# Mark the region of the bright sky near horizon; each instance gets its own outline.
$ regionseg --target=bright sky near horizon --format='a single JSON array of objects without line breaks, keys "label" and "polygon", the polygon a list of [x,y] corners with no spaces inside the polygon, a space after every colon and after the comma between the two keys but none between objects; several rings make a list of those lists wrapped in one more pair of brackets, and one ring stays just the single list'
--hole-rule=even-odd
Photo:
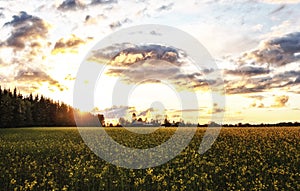
[{"label": "bright sky near horizon", "polygon": [[[300,107],[300,1],[294,0],[249,0],[245,1],[237,0],[206,0],[202,1],[148,0],[123,1],[119,0],[33,0],[24,2],[20,0],[0,0],[0,86],[6,88],[12,88],[17,87],[23,94],[36,93],[72,104],[73,87],[78,69],[84,58],[96,43],[113,32],[124,28],[141,24],[159,24],[172,26],[182,30],[196,38],[209,51],[223,75],[226,99],[225,111],[217,106],[212,110],[213,103],[206,105],[200,104],[210,102],[210,93],[207,89],[207,81],[201,78],[201,73],[187,73],[182,74],[165,64],[155,64],[148,60],[146,69],[156,77],[160,74],[168,75],[176,73],[176,79],[170,79],[176,84],[183,87],[188,86],[198,92],[199,106],[181,109],[176,91],[165,84],[155,82],[143,83],[133,91],[127,105],[110,105],[110,94],[101,91],[110,92],[117,78],[120,77],[129,84],[140,83],[142,79],[136,69],[132,74],[132,67],[128,67],[128,63],[136,62],[137,50],[120,53],[114,59],[110,69],[102,77],[103,83],[96,91],[96,107],[109,118],[124,116],[130,117],[128,113],[135,112],[144,117],[149,116],[149,112],[156,113],[150,108],[156,106],[161,110],[167,109],[168,115],[172,118],[180,118],[180,113],[188,113],[192,122],[207,122],[211,114],[225,112],[224,122],[234,123],[239,122],[262,123],[270,123],[284,121],[299,121]],[[157,45],[153,47],[139,47],[139,53],[150,54],[157,54],[161,52],[168,56],[164,61],[178,63],[186,57],[180,57],[180,49]],[[105,55],[97,55],[97,60],[102,59]],[[201,116],[195,116],[195,111],[200,112]],[[156,97],[155,92],[160,92],[160,96]],[[202,71],[206,74],[212,71]]]}]

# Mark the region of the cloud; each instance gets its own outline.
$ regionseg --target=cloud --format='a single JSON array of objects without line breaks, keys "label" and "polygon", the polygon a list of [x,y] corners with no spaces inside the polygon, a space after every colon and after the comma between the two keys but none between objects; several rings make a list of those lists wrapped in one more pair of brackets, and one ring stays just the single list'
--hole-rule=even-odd
[{"label": "cloud", "polygon": [[163,5],[156,10],[160,12],[163,11],[167,11],[171,10],[174,5],[174,3],[171,3],[167,5]]},{"label": "cloud", "polygon": [[111,29],[115,29],[121,27],[122,25],[120,21],[115,21],[117,22],[114,22],[109,25]]},{"label": "cloud", "polygon": [[[164,80],[167,80],[171,78],[177,78],[173,75],[180,73],[180,69],[177,67],[175,67],[166,62],[162,61],[152,60],[147,61],[130,66],[129,65],[126,69],[124,68],[116,68],[109,69],[109,70],[106,74],[110,75],[111,76],[121,77],[123,81],[128,83],[130,84],[134,84],[140,82],[147,83],[151,83],[160,82]],[[161,67],[157,67],[158,64]]]},{"label": "cloud", "polygon": [[74,10],[81,9],[85,7],[84,4],[83,4],[78,0],[66,0],[62,2],[63,3],[59,5],[58,9],[61,10]]},{"label": "cloud", "polygon": [[114,119],[128,116],[128,114],[135,112],[136,112],[136,111],[135,107],[123,106],[112,106],[111,108],[107,108],[103,110],[98,111],[103,114],[106,117],[104,118],[110,119]]},{"label": "cloud", "polygon": [[145,117],[150,113],[155,111],[154,108],[150,108],[148,109],[147,109],[139,113],[137,116],[140,116]]},{"label": "cloud", "polygon": [[133,22],[129,19],[127,18],[120,21],[117,21],[113,22],[109,25],[111,29],[115,29],[121,27],[123,24]]},{"label": "cloud", "polygon": [[35,47],[39,47],[41,46],[39,42],[40,39],[45,39],[47,35],[49,25],[39,18],[31,15],[29,15],[25,12],[23,11],[18,15],[13,16],[13,20],[4,24],[4,27],[12,27],[12,31],[10,36],[6,39],[6,41],[0,43],[1,47],[6,46],[14,48],[15,50],[19,50],[23,49],[28,45],[33,48]]},{"label": "cloud", "polygon": [[278,68],[284,66],[288,69],[293,64],[300,60],[300,32],[293,33],[290,33],[284,36],[278,37],[263,41],[258,48],[243,54],[236,62],[237,67],[234,69],[224,69],[226,89],[226,94],[243,94],[265,92],[269,91],[272,89],[289,90],[294,92],[296,91],[291,89],[299,87],[300,81],[300,70],[289,70],[281,72]]},{"label": "cloud", "polygon": [[[48,84],[48,88],[53,91],[57,90],[62,91],[66,90],[67,88],[59,83],[59,82],[55,80],[43,71],[38,69],[33,69],[27,68],[29,69],[20,70],[14,78],[14,82],[17,82],[20,89],[26,92],[31,92],[37,90],[43,83],[47,83]],[[30,86],[26,86],[26,84],[30,84]]]},{"label": "cloud", "polygon": [[198,112],[203,111],[207,108],[205,107],[200,107],[196,109],[188,109],[176,110],[176,112]]},{"label": "cloud", "polygon": [[214,103],[213,106],[212,110],[210,110],[209,109],[208,114],[212,114],[221,113],[225,112],[225,108],[223,108],[219,107],[217,103]]},{"label": "cloud", "polygon": [[150,117],[148,118],[155,117],[153,114],[157,113],[157,109],[152,107],[145,110],[139,111],[138,112],[134,106],[112,106],[112,107],[104,109],[105,110],[98,110],[95,112],[104,114],[105,118],[110,119],[126,118],[126,119],[131,120],[132,114],[135,113],[137,117]]},{"label": "cloud", "polygon": [[260,95],[254,95],[252,96],[248,96],[248,98],[256,99],[257,100],[262,101],[264,98],[264,96]]},{"label": "cloud", "polygon": [[274,14],[281,11],[282,10],[287,6],[284,4],[281,5],[270,13],[270,14]]},{"label": "cloud", "polygon": [[300,71],[284,71],[286,72],[279,73],[272,76],[261,76],[257,77],[243,78],[231,80],[225,80],[226,84],[225,90],[226,89],[226,94],[244,94],[262,92],[266,92],[272,90],[270,89],[283,88],[288,88],[299,85],[300,83],[299,79],[298,79],[300,75]]},{"label": "cloud", "polygon": [[262,42],[260,46],[256,49],[250,52],[246,52],[239,60],[239,63],[243,65],[244,64],[248,62],[250,62],[261,65],[264,64],[270,65],[276,67],[281,66],[300,60],[300,55],[298,54],[300,51],[300,32],[296,32],[294,33],[290,33],[284,36],[275,38]]},{"label": "cloud", "polygon": [[261,67],[245,66],[243,66],[234,70],[226,70],[225,68],[224,72],[225,74],[241,76],[252,76],[266,74],[270,73],[270,69]]},{"label": "cloud", "polygon": [[95,16],[87,15],[85,18],[85,23],[88,25],[96,25],[100,22],[105,21],[103,20],[107,19],[107,16],[103,14],[100,14]]},{"label": "cloud", "polygon": [[300,76],[299,76],[295,79],[294,83],[299,84],[300,84]]},{"label": "cloud", "polygon": [[216,71],[209,68],[204,68],[200,71],[196,72],[191,61],[184,51],[177,49],[177,48],[154,44],[143,45],[123,44],[116,44],[94,52],[88,60],[97,62],[101,64],[105,64],[109,67],[106,72],[107,75],[121,78],[122,81],[129,84],[144,83],[158,83],[164,81],[170,82],[179,90],[207,90],[211,86],[219,85],[221,81],[220,79],[206,79],[207,74],[210,74]]},{"label": "cloud", "polygon": [[276,96],[275,99],[275,103],[271,106],[277,108],[285,107],[287,102],[288,102],[289,98],[289,96],[283,95],[281,96]]},{"label": "cloud", "polygon": [[82,44],[86,43],[87,42],[79,38],[73,34],[69,39],[60,38],[62,39],[60,39],[56,42],[54,47],[52,51],[52,54],[55,54],[68,52],[77,53],[76,49]]},{"label": "cloud", "polygon": [[64,11],[74,11],[83,9],[89,6],[101,5],[110,4],[114,4],[119,2],[116,0],[93,0],[88,4],[83,1],[77,0],[64,0],[58,7],[58,9]]},{"label": "cloud", "polygon": [[73,81],[77,78],[71,75],[72,74],[67,74],[64,79],[64,80]]},{"label": "cloud", "polygon": [[136,46],[134,47],[125,49],[114,57],[112,63],[114,65],[130,65],[135,63],[139,61],[150,60],[148,59],[153,59],[158,60],[156,59],[162,60],[173,63],[180,63],[178,62],[177,61],[179,56],[179,52],[175,48],[159,45],[155,45],[150,45]]},{"label": "cloud", "polygon": [[275,4],[283,4],[292,3],[290,4],[299,3],[300,1],[299,0],[258,0],[261,2]]},{"label": "cloud", "polygon": [[21,11],[19,15],[15,15],[13,16],[13,20],[4,24],[4,26],[12,25],[13,26],[17,26],[22,24],[26,21],[33,21],[33,22],[41,20],[37,17],[35,17],[31,15],[28,15],[26,12],[22,11]]},{"label": "cloud", "polygon": [[92,0],[91,5],[104,4],[109,4],[118,3],[118,0]]},{"label": "cloud", "polygon": [[[251,104],[250,103],[250,108],[266,108],[264,104],[262,102],[258,103],[254,102]],[[262,101],[262,99],[259,99],[257,100]]]},{"label": "cloud", "polygon": [[[171,110],[169,110],[169,111],[156,105],[153,105],[153,107],[148,108],[144,110],[137,110],[136,107],[132,106],[113,106],[109,108],[107,108],[103,110],[99,110],[98,108],[94,108],[93,112],[96,113],[100,113],[104,115],[106,119],[115,119],[124,118],[127,120],[131,121],[133,113],[135,113],[137,119],[140,118],[147,118],[147,120],[154,120],[154,119],[158,120],[162,120],[164,119],[166,115],[173,115],[171,114],[175,112]],[[176,110],[175,113],[182,112],[192,112],[192,110],[188,111],[189,110]],[[177,116],[183,116],[181,115],[177,114],[179,115]],[[193,111],[197,111],[199,110],[195,110]]]}]

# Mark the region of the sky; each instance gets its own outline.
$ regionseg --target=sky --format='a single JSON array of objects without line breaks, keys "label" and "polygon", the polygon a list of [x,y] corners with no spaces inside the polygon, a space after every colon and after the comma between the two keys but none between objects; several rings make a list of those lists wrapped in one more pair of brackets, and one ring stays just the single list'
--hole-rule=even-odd
[{"label": "sky", "polygon": [[[211,116],[221,114],[223,123],[274,123],[284,121],[299,121],[300,107],[300,1],[294,0],[205,0],[201,1],[149,0],[122,1],[118,0],[33,0],[24,2],[20,0],[0,0],[0,84],[2,88],[18,88],[22,94],[26,95],[30,93],[44,95],[55,100],[59,100],[71,105],[73,104],[73,87],[79,67],[86,59],[101,65],[105,59],[107,66],[95,88],[95,106],[92,111],[104,113],[106,118],[112,120],[122,117],[130,118],[133,111],[143,118],[162,118],[166,114],[171,119],[180,120],[184,117],[184,121],[205,123],[211,120]],[[222,75],[222,83],[215,79],[208,79],[207,76],[214,73],[216,69],[202,68],[201,72],[193,68],[193,61],[181,48],[163,44],[113,44],[92,54],[89,53],[98,42],[117,31],[142,24],[156,24],[172,26],[185,32],[198,40],[210,54]],[[119,81],[126,87],[133,87],[125,104],[115,104],[112,99],[115,85]],[[224,104],[216,103],[212,97],[214,93],[210,86],[222,87],[225,91],[224,95],[226,100]],[[190,96],[191,92],[196,94],[198,102],[184,107],[180,95]],[[151,80],[145,80],[145,72]]]}]

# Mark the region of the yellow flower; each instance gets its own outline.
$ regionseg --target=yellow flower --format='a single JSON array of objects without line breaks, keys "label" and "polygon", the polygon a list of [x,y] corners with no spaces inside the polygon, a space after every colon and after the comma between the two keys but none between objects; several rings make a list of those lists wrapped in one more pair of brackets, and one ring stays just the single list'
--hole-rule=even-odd
[{"label": "yellow flower", "polygon": [[11,179],[10,183],[13,184],[17,183],[15,182],[17,181],[13,178],[14,179]]}]

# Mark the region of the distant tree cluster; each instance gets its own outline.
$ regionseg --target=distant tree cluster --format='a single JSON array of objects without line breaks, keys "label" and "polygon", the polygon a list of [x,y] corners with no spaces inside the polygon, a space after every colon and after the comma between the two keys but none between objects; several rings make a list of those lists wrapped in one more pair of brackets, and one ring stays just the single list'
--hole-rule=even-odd
[{"label": "distant tree cluster", "polygon": [[43,97],[38,95],[34,96],[31,94],[25,98],[21,93],[18,93],[16,88],[12,91],[8,89],[2,89],[0,85],[0,127],[17,127],[40,126],[75,126],[74,116],[73,113],[74,109],[71,107],[63,103],[56,102],[48,98]]},{"label": "distant tree cluster", "polygon": [[246,123],[230,124],[224,124],[221,126],[226,127],[295,127],[300,126],[300,122],[280,122],[278,123],[271,123],[265,124],[267,123],[255,124]]}]

